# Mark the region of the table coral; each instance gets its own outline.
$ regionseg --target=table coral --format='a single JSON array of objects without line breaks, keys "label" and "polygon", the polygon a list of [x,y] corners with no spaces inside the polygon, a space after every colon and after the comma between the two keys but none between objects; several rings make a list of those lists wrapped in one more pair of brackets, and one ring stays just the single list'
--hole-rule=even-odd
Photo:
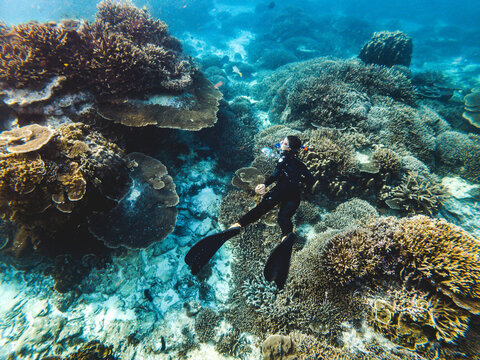
[{"label": "table coral", "polygon": [[50,128],[36,124],[32,124],[0,133],[0,152],[6,147],[6,152],[18,154],[34,152],[40,149],[50,141],[54,133]]}]

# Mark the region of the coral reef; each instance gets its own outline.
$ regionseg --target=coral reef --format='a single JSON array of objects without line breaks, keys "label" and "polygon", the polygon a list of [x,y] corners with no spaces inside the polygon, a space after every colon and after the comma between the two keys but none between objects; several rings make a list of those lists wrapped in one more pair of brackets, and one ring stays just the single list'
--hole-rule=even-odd
[{"label": "coral reef", "polygon": [[462,115],[465,119],[469,121],[470,124],[480,129],[480,92],[475,91],[465,96],[464,100],[465,106],[465,111]]},{"label": "coral reef", "polygon": [[13,87],[36,87],[56,76],[65,76],[68,83],[76,89],[89,88],[99,95],[108,95],[137,94],[161,90],[174,91],[182,91],[192,84],[192,77],[196,70],[191,60],[182,56],[180,42],[169,35],[165,23],[154,19],[146,12],[138,9],[128,2],[115,2],[107,0],[99,4],[96,20],[92,23],[85,23],[78,27],[70,27],[52,22],[45,24],[32,23],[17,25],[10,28],[1,28],[0,41],[2,52],[0,67],[3,71],[0,80]]},{"label": "coral reef", "polygon": [[179,198],[176,192],[176,187],[171,176],[167,174],[167,168],[159,161],[141,153],[130,153],[128,157],[133,182],[129,191],[114,208],[106,212],[97,212],[88,217],[90,231],[97,237],[104,241],[107,246],[115,248],[121,246],[133,249],[144,248],[156,241],[160,241],[166,237],[174,230],[178,211],[175,206],[179,203]]},{"label": "coral reef", "polygon": [[218,314],[214,310],[210,309],[202,309],[197,315],[195,319],[195,332],[198,338],[199,342],[207,342],[213,340],[215,333],[215,328],[219,323],[220,318]]},{"label": "coral reef", "polygon": [[443,202],[447,197],[447,192],[440,183],[434,176],[427,177],[418,172],[407,172],[402,178],[399,186],[391,186],[385,185],[382,189],[379,195],[379,199],[385,202],[389,208],[402,211],[408,214],[426,214],[432,216],[438,211]]},{"label": "coral reef", "polygon": [[385,31],[380,32],[375,32],[372,37],[363,47],[360,52],[359,57],[361,60],[367,64],[373,64],[382,65],[390,67],[394,65],[398,65],[409,66],[411,61],[413,46],[412,39],[400,31],[391,32]]},{"label": "coral reef", "polygon": [[336,197],[349,190],[347,184],[346,178],[350,175],[358,171],[358,165],[355,158],[353,147],[346,137],[339,131],[332,129],[317,129],[307,134],[308,139],[305,144],[308,148],[308,152],[302,152],[298,155],[311,172],[315,179],[313,187],[313,192],[324,192]]},{"label": "coral reef", "polygon": [[262,344],[262,352],[264,360],[281,360],[296,359],[296,356],[289,356],[294,350],[294,344],[289,336],[277,335],[270,335]]},{"label": "coral reef", "polygon": [[[65,360],[115,360],[118,358],[113,355],[113,346],[106,346],[102,344],[98,341],[91,341],[84,345],[77,351],[62,359]],[[52,356],[54,357],[43,357],[42,360],[63,360],[59,357]]]},{"label": "coral reef", "polygon": [[416,216],[412,218],[400,219],[394,235],[395,241],[400,244],[403,255],[406,258],[404,276],[408,276],[410,280],[414,278],[423,279],[428,282],[438,291],[451,298],[456,305],[467,310],[472,313],[480,314],[480,280],[479,282],[480,272],[478,257],[480,246],[480,241],[460,228],[442,220],[433,219],[423,216]]},{"label": "coral reef", "polygon": [[394,151],[387,148],[381,147],[377,147],[372,155],[373,163],[378,167],[380,172],[387,174],[396,175],[400,171],[401,165],[401,161],[399,156]]},{"label": "coral reef", "polygon": [[[125,170],[125,162],[120,148],[108,141],[101,135],[83,123],[73,123],[59,126],[55,132],[35,124],[2,133],[1,138],[11,144],[7,146],[21,151],[17,153],[3,153],[0,158],[0,206],[2,217],[20,226],[25,226],[32,232],[45,232],[50,235],[39,237],[50,243],[50,238],[66,224],[71,221],[81,224],[84,210],[104,208],[111,200],[123,195],[128,181]],[[41,248],[42,241],[37,238],[34,249]],[[23,144],[13,144],[23,139]],[[18,245],[11,248],[15,254],[15,249]]]},{"label": "coral reef", "polygon": [[254,93],[263,100],[261,106],[272,111],[272,115],[275,123],[294,124],[299,127],[314,126],[334,126],[340,128],[347,126],[357,126],[366,116],[374,103],[382,102],[386,97],[402,103],[413,106],[416,98],[414,87],[405,75],[400,71],[375,65],[364,65],[357,61],[320,58],[305,62],[288,65],[263,79],[254,89]]},{"label": "coral reef", "polygon": [[478,182],[480,179],[480,143],[477,135],[471,134],[465,134],[455,131],[448,131],[441,134],[437,139],[438,167],[437,171],[443,175],[457,174],[466,179],[473,182]]}]

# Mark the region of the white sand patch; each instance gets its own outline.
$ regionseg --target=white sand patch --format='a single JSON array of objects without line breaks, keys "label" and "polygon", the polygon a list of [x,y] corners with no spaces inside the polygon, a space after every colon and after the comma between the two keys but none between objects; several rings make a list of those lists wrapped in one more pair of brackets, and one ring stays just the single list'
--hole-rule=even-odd
[{"label": "white sand patch", "polygon": [[247,53],[245,48],[251,40],[255,38],[254,34],[248,31],[239,31],[239,37],[229,41],[227,44],[228,48],[226,55],[228,55],[231,61],[235,61],[235,55],[239,53],[243,60],[247,60]]},{"label": "white sand patch", "polygon": [[476,184],[471,184],[463,179],[459,177],[444,177],[441,183],[448,191],[451,195],[457,199],[462,199],[469,198],[472,196],[468,193],[474,189],[480,187],[480,185]]}]

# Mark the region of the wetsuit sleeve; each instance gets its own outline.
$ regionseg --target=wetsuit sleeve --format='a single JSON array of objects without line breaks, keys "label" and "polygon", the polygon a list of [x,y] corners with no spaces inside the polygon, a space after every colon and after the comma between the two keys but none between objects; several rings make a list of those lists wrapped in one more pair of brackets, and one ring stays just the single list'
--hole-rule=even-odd
[{"label": "wetsuit sleeve", "polygon": [[281,173],[280,168],[281,167],[280,163],[277,163],[276,167],[272,175],[266,179],[265,183],[264,183],[266,187],[267,187],[273,183],[273,182],[277,181]]}]

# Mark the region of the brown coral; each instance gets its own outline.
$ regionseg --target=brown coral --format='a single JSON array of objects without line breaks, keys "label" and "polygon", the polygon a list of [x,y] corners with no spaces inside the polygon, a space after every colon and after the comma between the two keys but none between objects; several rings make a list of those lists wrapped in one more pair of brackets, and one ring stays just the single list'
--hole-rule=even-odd
[{"label": "brown coral", "polygon": [[410,65],[413,47],[412,39],[400,31],[391,32],[385,31],[374,33],[372,37],[364,46],[359,54],[359,58],[367,64],[371,64],[384,65],[390,67],[394,65],[403,65],[408,67]]},{"label": "brown coral", "polygon": [[464,100],[465,104],[465,112],[461,115],[471,123],[474,127],[480,128],[480,92],[476,91],[478,92],[473,92],[465,96]]},{"label": "brown coral", "polygon": [[33,124],[0,133],[0,149],[6,146],[6,152],[18,154],[34,152],[40,149],[50,141],[54,133],[50,128],[38,125],[39,124]]},{"label": "brown coral", "polygon": [[462,229],[443,220],[432,219],[424,216],[416,216],[412,218],[398,220],[399,226],[394,235],[395,241],[399,243],[403,254],[407,260],[404,275],[410,278],[424,279],[430,283],[439,291],[452,299],[455,304],[475,314],[480,314],[480,241]]},{"label": "brown coral", "polygon": [[17,25],[11,28],[3,27],[0,31],[1,54],[0,59],[0,80],[13,87],[38,87],[54,76],[65,76],[71,86],[77,89],[87,87],[99,95],[136,94],[161,90],[180,92],[192,84],[192,77],[196,70],[191,60],[182,56],[180,43],[168,34],[166,24],[150,17],[147,12],[138,9],[128,2],[103,1],[98,5],[99,12],[94,23],[86,23],[81,27],[50,22],[45,24],[32,23]]},{"label": "brown coral", "polygon": [[380,199],[384,201],[390,208],[403,211],[410,214],[427,214],[431,216],[436,213],[447,196],[446,190],[440,184],[436,179],[432,177],[428,178],[417,172],[408,172],[402,179],[401,184],[395,187],[386,186],[381,190]]}]

